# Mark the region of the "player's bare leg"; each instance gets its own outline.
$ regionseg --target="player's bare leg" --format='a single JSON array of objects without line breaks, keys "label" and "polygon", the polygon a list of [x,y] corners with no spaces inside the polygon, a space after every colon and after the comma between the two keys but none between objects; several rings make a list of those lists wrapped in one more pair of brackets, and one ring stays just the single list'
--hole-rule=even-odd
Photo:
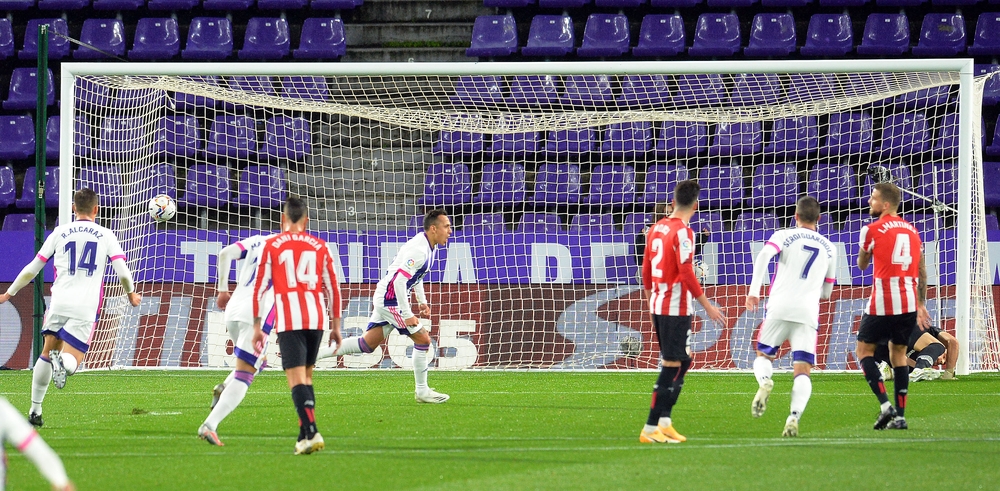
[{"label": "player's bare leg", "polygon": [[427,385],[428,365],[431,357],[429,352],[431,341],[430,336],[426,329],[421,329],[415,333],[408,335],[414,344],[413,357],[415,388],[415,398],[416,402],[438,404],[446,402],[451,396],[437,392]]},{"label": "player's bare leg", "polygon": [[53,377],[53,365],[49,355],[52,351],[61,351],[63,343],[58,337],[47,333],[43,338],[43,348],[41,353],[35,363],[33,370],[31,394],[31,405],[28,419],[31,424],[36,427],[42,427],[44,423],[42,417],[42,404],[50,383]]},{"label": "player's bare leg", "polygon": [[790,414],[787,419],[782,435],[786,437],[794,437],[798,436],[798,423],[811,395],[812,387],[810,375],[812,365],[805,361],[795,361],[793,365],[794,379],[791,394]]},{"label": "player's bare leg", "polygon": [[772,378],[773,370],[773,361],[774,357],[757,350],[757,357],[754,362],[753,367],[754,374],[759,384],[759,388],[752,402],[751,409],[751,413],[753,417],[758,418],[762,416],[766,410],[766,404],[773,387],[773,382]]}]

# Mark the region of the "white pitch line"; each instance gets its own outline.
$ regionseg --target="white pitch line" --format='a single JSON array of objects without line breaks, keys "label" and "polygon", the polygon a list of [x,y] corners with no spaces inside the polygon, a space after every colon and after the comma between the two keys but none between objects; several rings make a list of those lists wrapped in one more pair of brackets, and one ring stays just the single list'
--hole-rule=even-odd
[{"label": "white pitch line", "polygon": [[[652,391],[456,391],[452,393],[472,395],[619,395],[639,395],[648,396]],[[926,397],[959,397],[964,396],[987,397],[1000,397],[1000,392],[988,393],[921,393],[916,394],[917,398]],[[871,397],[870,391],[860,391],[855,393],[833,393],[813,392],[811,397]],[[125,394],[130,396],[137,395],[147,396],[154,395],[189,395],[191,391],[129,391]],[[70,390],[62,392],[78,396],[124,395],[122,391],[74,391]],[[692,390],[689,395],[728,396],[740,396],[753,395],[756,391],[736,392],[700,392]],[[315,390],[315,394],[324,395],[348,396],[359,395],[355,392]],[[248,395],[256,394],[269,395],[285,395],[288,391],[276,391],[252,390]],[[387,396],[412,394],[412,391],[382,391],[377,394]],[[0,392],[4,397],[25,395],[24,391],[18,392]]]}]

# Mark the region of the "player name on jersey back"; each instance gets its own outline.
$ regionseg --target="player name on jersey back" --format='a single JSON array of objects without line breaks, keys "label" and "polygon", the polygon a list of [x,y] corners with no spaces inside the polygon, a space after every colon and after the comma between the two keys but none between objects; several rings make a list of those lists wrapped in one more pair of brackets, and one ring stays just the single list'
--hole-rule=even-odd
[{"label": "player name on jersey back", "polygon": [[75,221],[56,228],[46,240],[39,252],[37,257],[47,262],[52,259],[55,275],[48,313],[81,320],[96,320],[103,296],[103,281],[105,270],[109,260],[122,259],[126,257],[114,233],[98,224],[88,221]]},{"label": "player name on jersey back", "polygon": [[779,255],[775,273],[770,287],[766,314],[767,318],[788,321],[817,327],[820,309],[819,304],[825,282],[832,281],[835,276],[836,260],[836,248],[823,236],[817,232],[806,228],[793,228],[776,231],[766,242],[765,247],[775,247]]},{"label": "player name on jersey back", "polygon": [[922,243],[915,227],[899,216],[887,215],[861,228],[859,244],[861,249],[872,254],[873,272],[872,294],[866,312],[870,315],[899,315],[917,311],[917,292],[920,262],[922,255]]}]

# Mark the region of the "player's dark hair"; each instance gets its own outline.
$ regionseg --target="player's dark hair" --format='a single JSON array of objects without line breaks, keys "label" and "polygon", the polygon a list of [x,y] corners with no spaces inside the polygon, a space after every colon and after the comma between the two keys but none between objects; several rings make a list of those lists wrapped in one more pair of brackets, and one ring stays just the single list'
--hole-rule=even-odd
[{"label": "player's dark hair", "polygon": [[873,190],[878,190],[882,199],[894,207],[898,207],[901,202],[901,192],[898,186],[890,182],[880,182],[873,186]]},{"label": "player's dark hair", "polygon": [[304,200],[296,196],[288,196],[284,205],[284,213],[292,223],[297,223],[308,215],[308,209]]},{"label": "player's dark hair", "polygon": [[819,202],[814,198],[810,196],[802,196],[797,200],[795,213],[798,215],[799,220],[809,224],[815,224],[819,221],[820,211],[821,213]]},{"label": "player's dark hair", "polygon": [[438,208],[428,211],[426,214],[423,221],[423,228],[425,231],[429,230],[431,226],[438,225],[439,218],[446,215],[446,213],[443,209]]},{"label": "player's dark hair", "polygon": [[90,213],[98,203],[98,197],[95,191],[94,191],[89,188],[84,187],[75,192],[73,196],[73,202],[78,212],[85,213]]},{"label": "player's dark hair", "polygon": [[654,206],[654,210],[652,223],[656,223],[663,218],[667,217],[668,213],[667,214],[668,204],[666,203],[658,203]]},{"label": "player's dark hair", "polygon": [[674,201],[678,207],[684,208],[688,208],[692,207],[698,198],[701,188],[697,181],[693,180],[685,180],[678,183],[674,190]]}]

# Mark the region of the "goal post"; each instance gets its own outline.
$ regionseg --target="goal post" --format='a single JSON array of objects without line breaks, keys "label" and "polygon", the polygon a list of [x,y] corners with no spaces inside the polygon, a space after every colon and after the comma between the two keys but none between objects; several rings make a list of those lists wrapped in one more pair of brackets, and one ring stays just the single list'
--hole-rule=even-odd
[{"label": "goal post", "polygon": [[[928,304],[935,322],[961,341],[958,373],[1000,369],[1000,358],[983,200],[980,112],[983,80],[975,80],[972,59],[687,62],[396,63],[63,63],[61,76],[60,223],[70,221],[72,189],[88,184],[109,196],[102,205],[102,220],[119,235],[146,300],[138,309],[127,309],[113,280],[106,287],[106,304],[86,367],[223,367],[231,359],[214,301],[215,254],[225,244],[259,231],[276,231],[279,202],[288,193],[304,195],[310,206],[311,228],[331,245],[345,289],[345,335],[363,332],[371,292],[398,246],[417,231],[423,210],[443,206],[456,229],[428,276],[429,297],[436,310],[426,322],[436,343],[436,369],[639,369],[656,367],[657,349],[638,283],[635,247],[639,233],[679,178],[696,178],[705,187],[693,227],[699,234],[698,269],[709,295],[732,319],[723,330],[698,317],[690,341],[697,369],[749,369],[760,315],[742,309],[753,257],[774,227],[788,226],[798,195],[815,195],[824,207],[821,228],[841,251],[837,290],[821,314],[818,369],[854,369],[852,337],[872,278],[852,265],[872,183],[890,179],[904,190],[902,214],[920,229],[931,278]],[[384,351],[325,363],[324,369],[408,366],[407,340],[393,335]],[[171,223],[156,225],[144,213],[151,189],[169,192],[181,207]],[[778,366],[791,367],[785,351]]]}]

